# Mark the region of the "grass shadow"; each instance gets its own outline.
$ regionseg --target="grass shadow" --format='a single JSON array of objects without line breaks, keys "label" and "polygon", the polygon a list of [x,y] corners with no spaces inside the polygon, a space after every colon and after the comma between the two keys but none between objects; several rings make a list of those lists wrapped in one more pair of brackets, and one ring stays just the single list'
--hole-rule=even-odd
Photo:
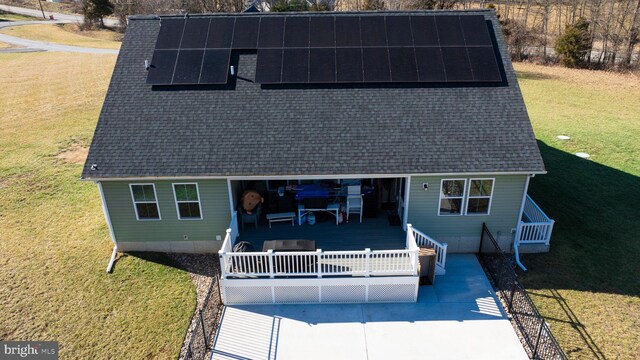
[{"label": "grass shadow", "polygon": [[559,150],[539,141],[539,146],[549,174],[532,179],[529,193],[556,223],[554,227],[550,254],[527,254],[522,257],[533,270],[524,275],[528,288],[560,288],[636,296],[640,296],[640,263],[637,258],[640,248],[637,236],[640,232],[640,179],[636,176]]}]

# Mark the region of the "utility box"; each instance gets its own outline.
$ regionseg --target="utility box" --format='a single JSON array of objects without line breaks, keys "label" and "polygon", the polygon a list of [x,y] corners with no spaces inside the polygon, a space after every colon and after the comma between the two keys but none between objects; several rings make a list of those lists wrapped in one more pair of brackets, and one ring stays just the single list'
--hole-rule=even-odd
[{"label": "utility box", "polygon": [[419,285],[433,285],[435,280],[436,254],[434,248],[429,246],[419,247],[418,258],[419,256],[419,274],[420,278]]}]

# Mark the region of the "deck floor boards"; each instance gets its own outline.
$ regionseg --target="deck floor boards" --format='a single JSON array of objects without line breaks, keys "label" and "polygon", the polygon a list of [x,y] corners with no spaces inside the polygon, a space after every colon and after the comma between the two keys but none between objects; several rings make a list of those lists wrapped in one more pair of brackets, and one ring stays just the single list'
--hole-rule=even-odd
[{"label": "deck floor boards", "polygon": [[290,222],[277,222],[272,224],[272,228],[269,228],[268,222],[263,218],[257,229],[251,224],[245,224],[244,229],[239,229],[240,235],[235,242],[246,241],[251,243],[257,251],[262,251],[263,241],[274,240],[301,239],[316,241],[316,248],[325,251],[342,251],[363,250],[367,248],[374,250],[392,250],[405,249],[406,234],[400,225],[391,226],[385,214],[381,214],[374,218],[363,218],[362,224],[358,221],[357,216],[352,215],[349,223],[336,225],[334,218],[329,215],[326,221],[317,222],[313,225],[305,224],[292,226]]}]

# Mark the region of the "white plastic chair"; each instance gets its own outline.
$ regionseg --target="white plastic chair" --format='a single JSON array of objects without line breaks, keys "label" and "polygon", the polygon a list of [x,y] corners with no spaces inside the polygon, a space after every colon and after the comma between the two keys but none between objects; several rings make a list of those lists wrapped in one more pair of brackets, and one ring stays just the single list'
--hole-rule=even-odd
[{"label": "white plastic chair", "polygon": [[363,200],[360,186],[347,186],[347,199],[346,197],[347,204],[347,223],[349,219],[349,215],[353,213],[355,214],[359,214],[361,224],[362,220]]}]

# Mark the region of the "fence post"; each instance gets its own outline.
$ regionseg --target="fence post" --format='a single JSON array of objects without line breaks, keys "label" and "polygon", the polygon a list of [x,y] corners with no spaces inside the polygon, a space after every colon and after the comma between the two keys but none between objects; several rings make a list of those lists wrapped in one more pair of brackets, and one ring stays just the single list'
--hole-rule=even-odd
[{"label": "fence post", "polygon": [[269,268],[269,272],[270,278],[275,278],[274,273],[273,254],[273,250],[271,249],[270,248],[267,252]]},{"label": "fence post", "polygon": [[485,229],[485,224],[483,221],[482,227],[480,243],[478,253],[482,253],[483,241],[484,241]]},{"label": "fence post", "polygon": [[203,334],[204,342],[207,349],[209,348],[208,338],[207,336],[206,329],[202,313],[202,309],[200,309],[199,312],[199,316],[202,330]]},{"label": "fence post", "polygon": [[516,281],[514,281],[513,284],[511,291],[511,294],[509,300],[508,306],[509,312],[512,312],[512,308],[514,296],[516,290],[517,284],[516,286]]},{"label": "fence post", "polygon": [[225,304],[224,303],[221,293],[221,287],[219,277],[215,276],[214,275],[213,281],[215,281],[217,286],[218,294],[220,301],[221,304]]},{"label": "fence post", "polygon": [[532,359],[537,359],[537,355],[538,347],[542,333],[545,322],[543,318],[540,318],[540,325],[539,329],[538,334],[535,345],[533,350]]}]

